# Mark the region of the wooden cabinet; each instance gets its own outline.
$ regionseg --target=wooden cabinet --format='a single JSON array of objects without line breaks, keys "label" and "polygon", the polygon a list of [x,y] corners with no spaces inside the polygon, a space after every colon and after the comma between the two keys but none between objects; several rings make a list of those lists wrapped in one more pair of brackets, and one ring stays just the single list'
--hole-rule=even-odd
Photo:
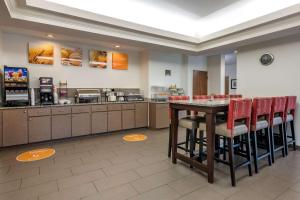
[{"label": "wooden cabinet", "polygon": [[72,136],[71,131],[71,114],[64,114],[62,115],[53,115],[52,118],[52,139],[56,139],[67,138]]},{"label": "wooden cabinet", "polygon": [[2,112],[0,109],[0,147],[4,146],[3,145],[3,129],[2,125],[3,121],[2,118],[3,120]]},{"label": "wooden cabinet", "polygon": [[150,103],[149,106],[149,111],[150,123],[149,121],[150,128],[156,129],[165,128],[169,127],[170,120],[169,119],[169,104],[167,103]]},{"label": "wooden cabinet", "polygon": [[109,111],[108,114],[108,130],[109,132],[114,131],[121,130],[122,128],[122,117],[121,110],[117,111]]},{"label": "wooden cabinet", "polygon": [[93,112],[92,115],[92,134],[101,133],[107,132],[108,128],[108,113],[106,112]]},{"label": "wooden cabinet", "polygon": [[28,111],[28,135],[29,143],[37,142],[46,141],[51,139],[51,109],[49,108],[29,108]]},{"label": "wooden cabinet", "polygon": [[91,134],[91,117],[90,113],[80,113],[76,114],[72,114],[72,136],[80,136],[87,135]]},{"label": "wooden cabinet", "polygon": [[122,129],[130,129],[135,128],[135,110],[122,110]]},{"label": "wooden cabinet", "polygon": [[27,113],[27,109],[10,109],[6,110],[3,110],[3,146],[10,146],[15,145],[24,144],[28,143],[28,130]]},{"label": "wooden cabinet", "polygon": [[28,126],[29,143],[37,142],[46,141],[51,139],[51,116],[42,116],[38,117],[29,117]]},{"label": "wooden cabinet", "polygon": [[148,103],[136,103],[135,106],[135,126],[136,128],[147,127],[148,125]]},{"label": "wooden cabinet", "polygon": [[91,134],[91,106],[87,105],[82,105],[78,106],[72,106],[72,136],[80,136],[87,135]]}]

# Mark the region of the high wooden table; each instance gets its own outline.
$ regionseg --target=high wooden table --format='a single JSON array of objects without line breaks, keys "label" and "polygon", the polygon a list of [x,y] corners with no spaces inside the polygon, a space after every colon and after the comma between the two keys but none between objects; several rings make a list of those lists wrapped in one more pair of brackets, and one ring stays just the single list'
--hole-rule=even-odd
[{"label": "high wooden table", "polygon": [[[208,175],[208,182],[213,184],[214,180],[214,165],[215,143],[215,136],[216,114],[218,112],[223,112],[228,110],[229,100],[189,100],[185,101],[179,100],[181,101],[170,101],[170,108],[172,111],[171,121],[172,141],[172,161],[175,165],[177,162],[177,158],[207,173]],[[207,146],[207,163],[206,165],[198,161],[195,157],[191,158],[185,155],[181,154],[177,152],[178,134],[178,112],[181,110],[202,112],[206,113],[206,124]]]}]

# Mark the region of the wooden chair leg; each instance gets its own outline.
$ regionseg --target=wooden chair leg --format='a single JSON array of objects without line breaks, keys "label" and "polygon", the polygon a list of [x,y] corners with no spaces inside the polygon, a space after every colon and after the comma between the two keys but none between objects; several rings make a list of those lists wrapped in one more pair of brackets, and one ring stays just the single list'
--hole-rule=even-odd
[{"label": "wooden chair leg", "polygon": [[[191,158],[194,157],[195,143],[196,131],[197,130],[194,129],[190,130],[190,135],[189,133],[190,139],[190,144],[189,153]],[[190,168],[193,168],[192,164],[191,166],[190,164]]]},{"label": "wooden chair leg", "polygon": [[204,136],[204,132],[201,130],[199,134],[199,140],[200,138],[199,145],[199,157],[201,163],[203,160],[203,156],[202,158],[203,154],[203,144]]},{"label": "wooden chair leg", "polygon": [[285,137],[285,132],[283,130],[283,123],[279,125],[279,132],[281,137],[281,141],[283,146],[282,152],[282,156],[285,157],[286,153],[285,140],[286,140]]},{"label": "wooden chair leg", "polygon": [[252,137],[253,141],[252,139],[253,143],[252,142],[253,146],[253,151],[254,163],[255,173],[258,173],[258,155],[257,150],[258,152],[257,147],[257,135],[256,131],[255,131],[251,133]]},{"label": "wooden chair leg", "polygon": [[249,176],[252,176],[252,172],[251,161],[251,146],[250,133],[247,133],[246,137],[245,135],[247,142],[245,146],[246,146],[247,159],[249,163],[248,164],[248,168]]},{"label": "wooden chair leg", "polygon": [[[217,153],[216,152],[217,156],[217,157],[219,160],[220,156],[220,137],[221,136],[217,135],[215,137],[215,149]],[[216,161],[218,162],[220,161]]]},{"label": "wooden chair leg", "polygon": [[274,136],[273,127],[270,127],[270,134],[271,148],[271,153],[272,163],[276,162],[275,161],[275,149]]},{"label": "wooden chair leg", "polygon": [[266,139],[267,143],[266,141],[267,146],[267,150],[269,154],[268,157],[268,163],[270,167],[272,164],[272,157],[271,146],[270,133],[269,128],[266,128],[265,131],[265,135]]},{"label": "wooden chair leg", "polygon": [[168,157],[170,158],[171,157],[172,145],[172,138],[171,127],[171,123],[169,126],[169,137],[168,152]]},{"label": "wooden chair leg", "polygon": [[234,155],[233,140],[232,138],[227,138],[228,142],[229,156],[230,174],[231,172],[231,182],[232,186],[236,186],[235,172],[234,165]]},{"label": "wooden chair leg", "polygon": [[186,129],[186,135],[185,146],[186,152],[188,152],[189,144],[190,137],[191,131],[188,129]]},{"label": "wooden chair leg", "polygon": [[291,121],[290,124],[292,137],[293,143],[293,150],[296,151],[296,144],[295,140],[296,142],[295,134],[294,121]]},{"label": "wooden chair leg", "polygon": [[225,161],[227,159],[226,156],[226,149],[225,151],[226,145],[226,137],[223,137],[223,149],[224,147],[223,154],[223,160]]},{"label": "wooden chair leg", "polygon": [[287,157],[288,155],[288,143],[287,128],[287,123],[284,122],[283,124],[283,128],[284,140],[285,154]]}]

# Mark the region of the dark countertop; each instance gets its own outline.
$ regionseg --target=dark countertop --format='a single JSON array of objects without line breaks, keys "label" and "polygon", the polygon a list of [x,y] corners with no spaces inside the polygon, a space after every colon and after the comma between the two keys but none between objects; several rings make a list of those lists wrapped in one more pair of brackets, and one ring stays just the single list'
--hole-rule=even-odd
[{"label": "dark countertop", "polygon": [[145,100],[143,101],[125,102],[108,102],[90,103],[78,103],[64,104],[46,105],[40,105],[30,106],[32,105],[24,106],[0,106],[0,110],[11,109],[16,109],[39,108],[55,107],[68,106],[77,106],[94,105],[99,105],[116,104],[125,104],[142,103],[147,103],[150,101]]}]

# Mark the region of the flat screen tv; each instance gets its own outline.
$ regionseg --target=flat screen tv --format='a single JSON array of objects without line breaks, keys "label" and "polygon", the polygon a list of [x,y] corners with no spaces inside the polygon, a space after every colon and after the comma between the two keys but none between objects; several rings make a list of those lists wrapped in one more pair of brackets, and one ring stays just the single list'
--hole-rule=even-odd
[{"label": "flat screen tv", "polygon": [[4,81],[7,82],[18,82],[23,83],[28,82],[28,72],[27,68],[23,67],[12,67],[4,66]]}]

